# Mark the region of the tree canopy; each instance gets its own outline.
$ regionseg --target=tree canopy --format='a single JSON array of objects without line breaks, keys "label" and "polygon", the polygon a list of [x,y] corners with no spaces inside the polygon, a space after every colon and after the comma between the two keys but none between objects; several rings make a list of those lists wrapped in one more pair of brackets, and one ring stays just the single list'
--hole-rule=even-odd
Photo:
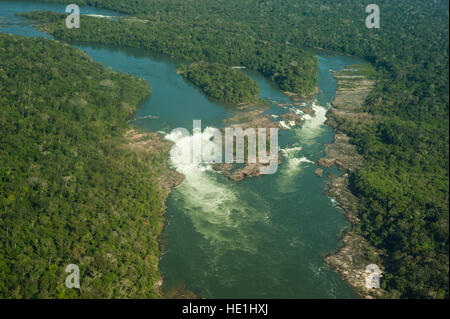
[{"label": "tree canopy", "polygon": [[[150,94],[150,87],[144,80],[109,70],[80,51],[59,42],[41,39],[32,39],[0,33],[0,283],[0,298],[99,298],[122,297],[150,298],[159,296],[157,282],[161,279],[157,270],[159,252],[157,238],[162,229],[165,197],[156,182],[167,155],[156,153],[144,154],[130,150],[123,136],[128,127],[127,120],[137,104]],[[65,284],[65,266],[77,263],[81,272],[81,289],[66,289]]]},{"label": "tree canopy", "polygon": [[238,104],[243,103],[249,103],[258,101],[259,88],[256,82],[249,78],[241,72],[221,64],[213,63],[214,64],[204,63],[194,63],[189,66],[180,66],[178,70],[184,77],[202,90],[207,95],[220,101]]}]

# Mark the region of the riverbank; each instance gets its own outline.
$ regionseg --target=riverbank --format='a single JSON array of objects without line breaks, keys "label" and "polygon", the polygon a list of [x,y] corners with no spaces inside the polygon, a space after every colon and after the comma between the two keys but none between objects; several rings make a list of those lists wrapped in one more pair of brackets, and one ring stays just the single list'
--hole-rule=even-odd
[{"label": "riverbank", "polygon": [[293,101],[298,101],[306,99],[309,99],[317,95],[319,91],[319,87],[316,85],[313,91],[307,94],[299,94],[294,92],[288,91],[283,91],[283,94],[290,97]]},{"label": "riverbank", "polygon": [[339,129],[342,123],[371,121],[371,116],[361,110],[363,103],[376,83],[360,73],[357,66],[353,66],[333,74],[337,82],[338,87],[330,109],[327,114],[326,124],[334,128],[335,132],[334,142],[325,146],[325,156],[318,161],[318,165],[324,167],[336,166],[345,173],[339,176],[329,175],[328,187],[326,194],[338,203],[340,209],[351,224],[351,229],[342,235],[340,248],[325,258],[325,262],[341,274],[344,279],[364,298],[382,297],[385,292],[381,289],[374,290],[366,287],[366,266],[375,263],[381,267],[379,259],[380,252],[370,245],[368,241],[358,233],[356,229],[359,222],[358,214],[359,206],[359,199],[350,191],[350,183],[351,175],[363,166],[363,158],[351,142],[351,138]]},{"label": "riverbank", "polygon": [[[184,181],[185,176],[173,169],[169,168],[168,163],[168,155],[173,145],[173,143],[164,138],[160,133],[154,132],[144,132],[140,131],[135,128],[132,128],[126,132],[124,136],[127,143],[126,147],[135,152],[143,154],[144,156],[165,157],[156,174],[156,185],[161,202],[164,206],[163,210],[165,215],[167,208],[167,198],[174,187],[179,185]],[[158,232],[157,236],[159,256],[162,251],[160,237],[164,228],[165,218],[158,222]],[[163,295],[161,291],[163,280],[162,278],[155,283],[155,289],[159,291],[160,296]]]},{"label": "riverbank", "polygon": [[138,152],[151,153],[163,156],[167,156],[167,160],[165,160],[158,173],[157,182],[158,186],[160,186],[163,191],[161,194],[161,198],[164,202],[172,189],[182,183],[184,179],[184,175],[168,167],[168,155],[173,145],[173,143],[164,138],[159,132],[142,132],[134,128],[133,128],[126,132],[125,137],[128,142],[128,146],[133,150]]},{"label": "riverbank", "polygon": [[[2,206],[1,229],[6,230],[2,237],[11,239],[1,245],[2,266],[0,277],[5,284],[0,288],[0,298],[155,298],[160,296],[158,285],[160,278],[158,271],[158,235],[162,229],[166,191],[156,178],[166,173],[166,149],[155,146],[147,155],[130,146],[125,139],[126,121],[138,104],[149,96],[152,88],[142,78],[113,71],[94,61],[84,52],[56,41],[0,33],[0,50],[0,74],[2,78],[0,97],[5,106],[0,112],[2,147],[1,166],[9,172],[0,184],[1,191],[9,201]],[[81,289],[66,289],[64,268],[70,263],[80,268]],[[36,242],[48,243],[31,250]],[[131,137],[137,143],[141,142],[141,136]],[[22,98],[21,92],[27,92],[27,99]]]}]

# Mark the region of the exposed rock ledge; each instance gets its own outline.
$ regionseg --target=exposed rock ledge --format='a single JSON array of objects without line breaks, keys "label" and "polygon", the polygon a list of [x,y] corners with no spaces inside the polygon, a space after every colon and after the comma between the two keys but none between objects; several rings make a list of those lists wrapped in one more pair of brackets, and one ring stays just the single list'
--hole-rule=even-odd
[{"label": "exposed rock ledge", "polygon": [[317,86],[316,86],[313,91],[307,94],[299,94],[294,92],[286,91],[285,91],[282,93],[288,96],[293,100],[300,100],[313,97],[313,96],[317,95],[319,91],[319,87]]},{"label": "exposed rock ledge", "polygon": [[[256,162],[258,163],[245,163],[243,167],[239,168],[236,168],[236,165],[231,163],[217,164],[216,163],[213,167],[216,171],[220,171],[223,175],[227,177],[232,181],[236,182],[240,182],[247,178],[256,177],[261,175],[260,168],[269,165]],[[278,152],[278,166],[282,161],[282,155]]]},{"label": "exposed rock ledge", "polygon": [[[264,114],[268,107],[263,106],[257,106],[255,107],[251,107],[247,109],[241,109],[235,112],[234,116],[231,118],[223,120],[224,123],[230,123],[229,128],[241,128],[244,130],[247,128],[265,128],[269,131],[269,128],[278,128],[280,123],[271,121],[270,115]],[[213,165],[213,169],[220,172],[234,182],[239,182],[248,178],[260,176],[260,168],[269,165],[258,162],[254,163],[237,164],[229,163],[217,164]],[[278,151],[278,164],[280,164],[282,160],[282,155]],[[271,137],[267,134],[267,140]],[[290,115],[294,118],[295,113]]]},{"label": "exposed rock ledge", "polygon": [[[366,266],[379,259],[380,252],[370,245],[367,240],[354,230],[359,221],[358,217],[359,203],[358,198],[349,190],[349,176],[363,166],[363,158],[357,151],[356,147],[351,143],[351,138],[338,129],[343,120],[348,121],[366,122],[371,120],[371,115],[361,111],[361,107],[375,83],[358,74],[348,75],[348,69],[343,72],[337,72],[333,75],[337,81],[338,88],[332,103],[332,108],[328,111],[326,124],[334,128],[336,133],[333,143],[326,145],[325,150],[325,157],[318,161],[318,165],[325,167],[337,166],[346,173],[338,177],[329,176],[327,195],[335,199],[345,216],[351,223],[351,230],[344,234],[341,240],[341,245],[336,251],[325,258],[326,263],[339,272],[343,277],[359,294],[365,298],[381,297],[385,292],[381,289],[370,289],[366,287]],[[379,261],[378,265],[382,268]]]},{"label": "exposed rock ledge", "polygon": [[342,133],[336,133],[334,138],[334,142],[325,146],[325,157],[320,159],[318,162],[319,165],[325,167],[330,167],[336,165],[343,170],[354,171],[362,167],[363,162],[363,158],[357,151],[355,146],[350,143],[350,138],[346,135]]},{"label": "exposed rock ledge", "polygon": [[[173,143],[165,139],[158,132],[141,132],[135,129],[132,129],[125,133],[125,138],[127,139],[129,147],[137,151],[152,153],[164,154],[164,155],[168,154],[173,145]],[[169,194],[172,188],[181,184],[184,179],[184,175],[176,171],[169,168],[166,161],[161,165],[157,180],[158,185],[164,192],[163,197],[164,203],[166,198]]]}]

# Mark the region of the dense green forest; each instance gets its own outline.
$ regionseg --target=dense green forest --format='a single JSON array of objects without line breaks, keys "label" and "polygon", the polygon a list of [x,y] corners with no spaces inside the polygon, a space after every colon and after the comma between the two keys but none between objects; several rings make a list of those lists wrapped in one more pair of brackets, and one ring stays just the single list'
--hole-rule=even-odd
[{"label": "dense green forest", "polygon": [[228,102],[236,104],[249,103],[258,101],[259,88],[256,82],[246,76],[241,72],[224,65],[213,63],[193,63],[189,66],[182,65],[178,67],[178,72],[182,74],[188,80],[201,89],[206,95],[223,102]]},{"label": "dense green forest", "polygon": [[[375,116],[370,124],[341,123],[340,128],[350,135],[365,159],[365,167],[352,176],[352,190],[362,201],[360,231],[373,245],[384,251],[385,276],[382,284],[392,297],[427,298],[448,298],[449,277],[448,244],[449,146],[449,80],[448,76],[449,42],[448,1],[398,0],[377,0],[381,13],[381,29],[368,29],[365,25],[366,14],[365,7],[373,1],[339,0],[222,0],[141,0],[131,1],[111,0],[57,1],[52,2],[73,2],[114,9],[147,20],[144,24],[123,20],[115,22],[82,18],[83,28],[77,31],[64,30],[62,20],[49,29],[58,38],[66,40],[80,40],[136,46],[195,61],[201,60],[229,65],[246,65],[274,79],[283,89],[299,93],[310,92],[315,84],[315,63],[305,52],[305,48],[319,48],[364,58],[377,69],[377,85],[367,100],[365,110]],[[52,17],[38,15],[44,22]]]},{"label": "dense green forest", "polygon": [[287,44],[281,45],[273,45],[254,36],[244,28],[239,27],[217,28],[189,23],[175,24],[171,22],[167,22],[121,18],[117,20],[100,19],[86,16],[82,17],[83,28],[77,29],[66,29],[65,20],[61,14],[37,11],[22,15],[43,22],[51,22],[45,24],[44,30],[53,35],[58,39],[68,41],[82,41],[102,43],[146,49],[150,51],[193,62],[205,61],[211,63],[218,63],[229,66],[242,66],[259,71],[279,85],[282,90],[290,92],[300,96],[307,96],[312,94],[317,85],[317,59],[309,52],[297,49]]},{"label": "dense green forest", "polygon": [[[163,224],[164,199],[155,183],[167,155],[140,153],[127,148],[123,135],[128,128],[127,120],[138,103],[149,95],[150,87],[144,80],[112,71],[93,61],[84,53],[59,42],[41,39],[32,39],[0,33],[0,238],[0,298],[56,298],[158,297],[159,293],[155,285],[160,278],[157,270],[159,253],[157,239]],[[65,284],[65,266],[77,263],[81,272],[81,289],[66,289]]]}]

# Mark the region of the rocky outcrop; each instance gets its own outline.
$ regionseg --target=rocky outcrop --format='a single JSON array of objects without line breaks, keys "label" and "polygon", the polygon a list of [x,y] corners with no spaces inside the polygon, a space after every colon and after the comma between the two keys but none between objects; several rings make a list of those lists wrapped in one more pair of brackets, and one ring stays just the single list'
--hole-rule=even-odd
[{"label": "rocky outcrop", "polygon": [[307,114],[312,117],[313,117],[315,116],[315,112],[312,106],[309,106],[302,109],[302,111],[306,114]]},{"label": "rocky outcrop", "polygon": [[316,168],[318,169],[315,169],[315,174],[319,177],[323,177],[324,171],[324,170],[320,168]]},{"label": "rocky outcrop", "polygon": [[325,146],[325,157],[320,159],[317,164],[324,167],[330,167],[336,165],[340,168],[347,171],[354,171],[362,167],[363,163],[363,158],[357,151],[356,147],[350,143],[350,138],[346,135],[342,133],[336,133],[334,138],[334,142]]},{"label": "rocky outcrop", "polygon": [[344,173],[343,175],[336,177],[330,175],[329,180],[327,184],[328,188],[327,192],[326,192],[329,197],[334,198],[339,205],[342,211],[348,220],[353,224],[359,223],[358,212],[358,198],[352,194],[348,187],[349,183],[349,173]]},{"label": "rocky outcrop", "polygon": [[259,176],[260,175],[259,164],[255,163],[251,163],[247,164],[242,168],[236,169],[233,164],[225,163],[227,164],[218,164],[214,165],[214,169],[223,173],[227,177],[231,180],[235,182],[239,182],[247,178]]},{"label": "rocky outcrop", "polygon": [[335,270],[339,272],[351,286],[355,288],[358,293],[363,297],[367,299],[371,299],[375,297],[382,297],[384,294],[384,290],[380,289],[368,289],[365,285],[368,273],[366,273],[366,268],[368,264],[367,257],[378,253],[372,246],[371,247],[362,236],[354,232],[349,232],[341,238],[341,248],[336,252],[326,257],[325,262],[332,266]]},{"label": "rocky outcrop", "polygon": [[286,121],[288,121],[294,123],[294,125],[299,126],[301,126],[303,122],[303,118],[301,115],[294,113],[288,113],[280,115],[280,119],[281,118]]},{"label": "rocky outcrop", "polygon": [[[230,163],[218,164],[213,165],[213,169],[220,172],[231,180],[235,182],[240,182],[247,178],[256,177],[261,175],[260,169],[268,164],[258,163],[247,163],[241,168],[237,168],[235,164]],[[278,157],[278,166],[282,161],[282,156],[279,152]]]},{"label": "rocky outcrop", "polygon": [[349,71],[339,72],[334,74],[338,84],[338,88],[330,109],[327,114],[327,124],[335,129],[334,142],[325,146],[325,156],[318,161],[318,165],[325,167],[336,166],[345,172],[339,177],[329,176],[327,195],[334,199],[343,213],[350,222],[352,227],[341,239],[341,245],[338,250],[325,258],[326,262],[343,276],[346,281],[362,296],[366,298],[381,297],[385,292],[381,289],[370,289],[366,287],[366,266],[376,261],[381,269],[380,252],[370,245],[367,240],[354,230],[359,221],[358,215],[359,207],[359,200],[349,189],[349,179],[351,174],[363,166],[363,158],[351,142],[351,138],[340,130],[339,123],[352,121],[363,122],[371,121],[371,115],[362,111],[362,105],[375,83],[360,74],[348,75]]},{"label": "rocky outcrop", "polygon": [[[136,151],[164,154],[168,154],[173,145],[173,143],[165,139],[158,132],[141,132],[135,129],[130,129],[125,135],[128,142],[128,147],[129,147]],[[158,175],[157,182],[158,186],[164,191],[162,195],[165,203],[165,199],[169,194],[172,188],[177,186],[182,183],[184,179],[184,175],[168,167],[167,161],[160,167],[160,171]]]},{"label": "rocky outcrop", "polygon": [[319,166],[330,167],[335,165],[344,170],[352,172],[357,170],[363,166],[363,158],[358,152],[355,146],[351,142],[351,138],[339,130],[339,123],[346,121],[366,122],[371,120],[371,115],[362,111],[362,105],[375,84],[374,82],[361,75],[356,74],[352,75],[347,75],[348,69],[343,72],[335,72],[334,75],[337,81],[338,88],[332,103],[332,107],[328,110],[326,124],[334,128],[336,132],[333,143],[326,145],[325,150],[325,157],[318,161]]},{"label": "rocky outcrop", "polygon": [[300,100],[313,97],[314,96],[319,92],[319,89],[317,85],[312,92],[308,94],[300,94],[288,91],[285,91],[282,93],[288,96],[293,100]]},{"label": "rocky outcrop", "polygon": [[[270,115],[264,114],[268,107],[260,106],[236,111],[232,118],[226,119],[222,122],[229,123],[228,128],[241,128],[244,130],[247,128],[266,128],[268,132],[270,128],[278,128],[279,124],[276,122],[271,121]],[[254,163],[246,163],[242,164],[226,163],[212,165],[213,169],[220,172],[234,182],[239,182],[247,178],[256,177],[261,175],[260,171],[262,167],[268,165],[260,162]],[[278,164],[280,164],[282,160],[281,154],[278,154]],[[267,138],[269,139],[269,134],[267,134]]]}]

